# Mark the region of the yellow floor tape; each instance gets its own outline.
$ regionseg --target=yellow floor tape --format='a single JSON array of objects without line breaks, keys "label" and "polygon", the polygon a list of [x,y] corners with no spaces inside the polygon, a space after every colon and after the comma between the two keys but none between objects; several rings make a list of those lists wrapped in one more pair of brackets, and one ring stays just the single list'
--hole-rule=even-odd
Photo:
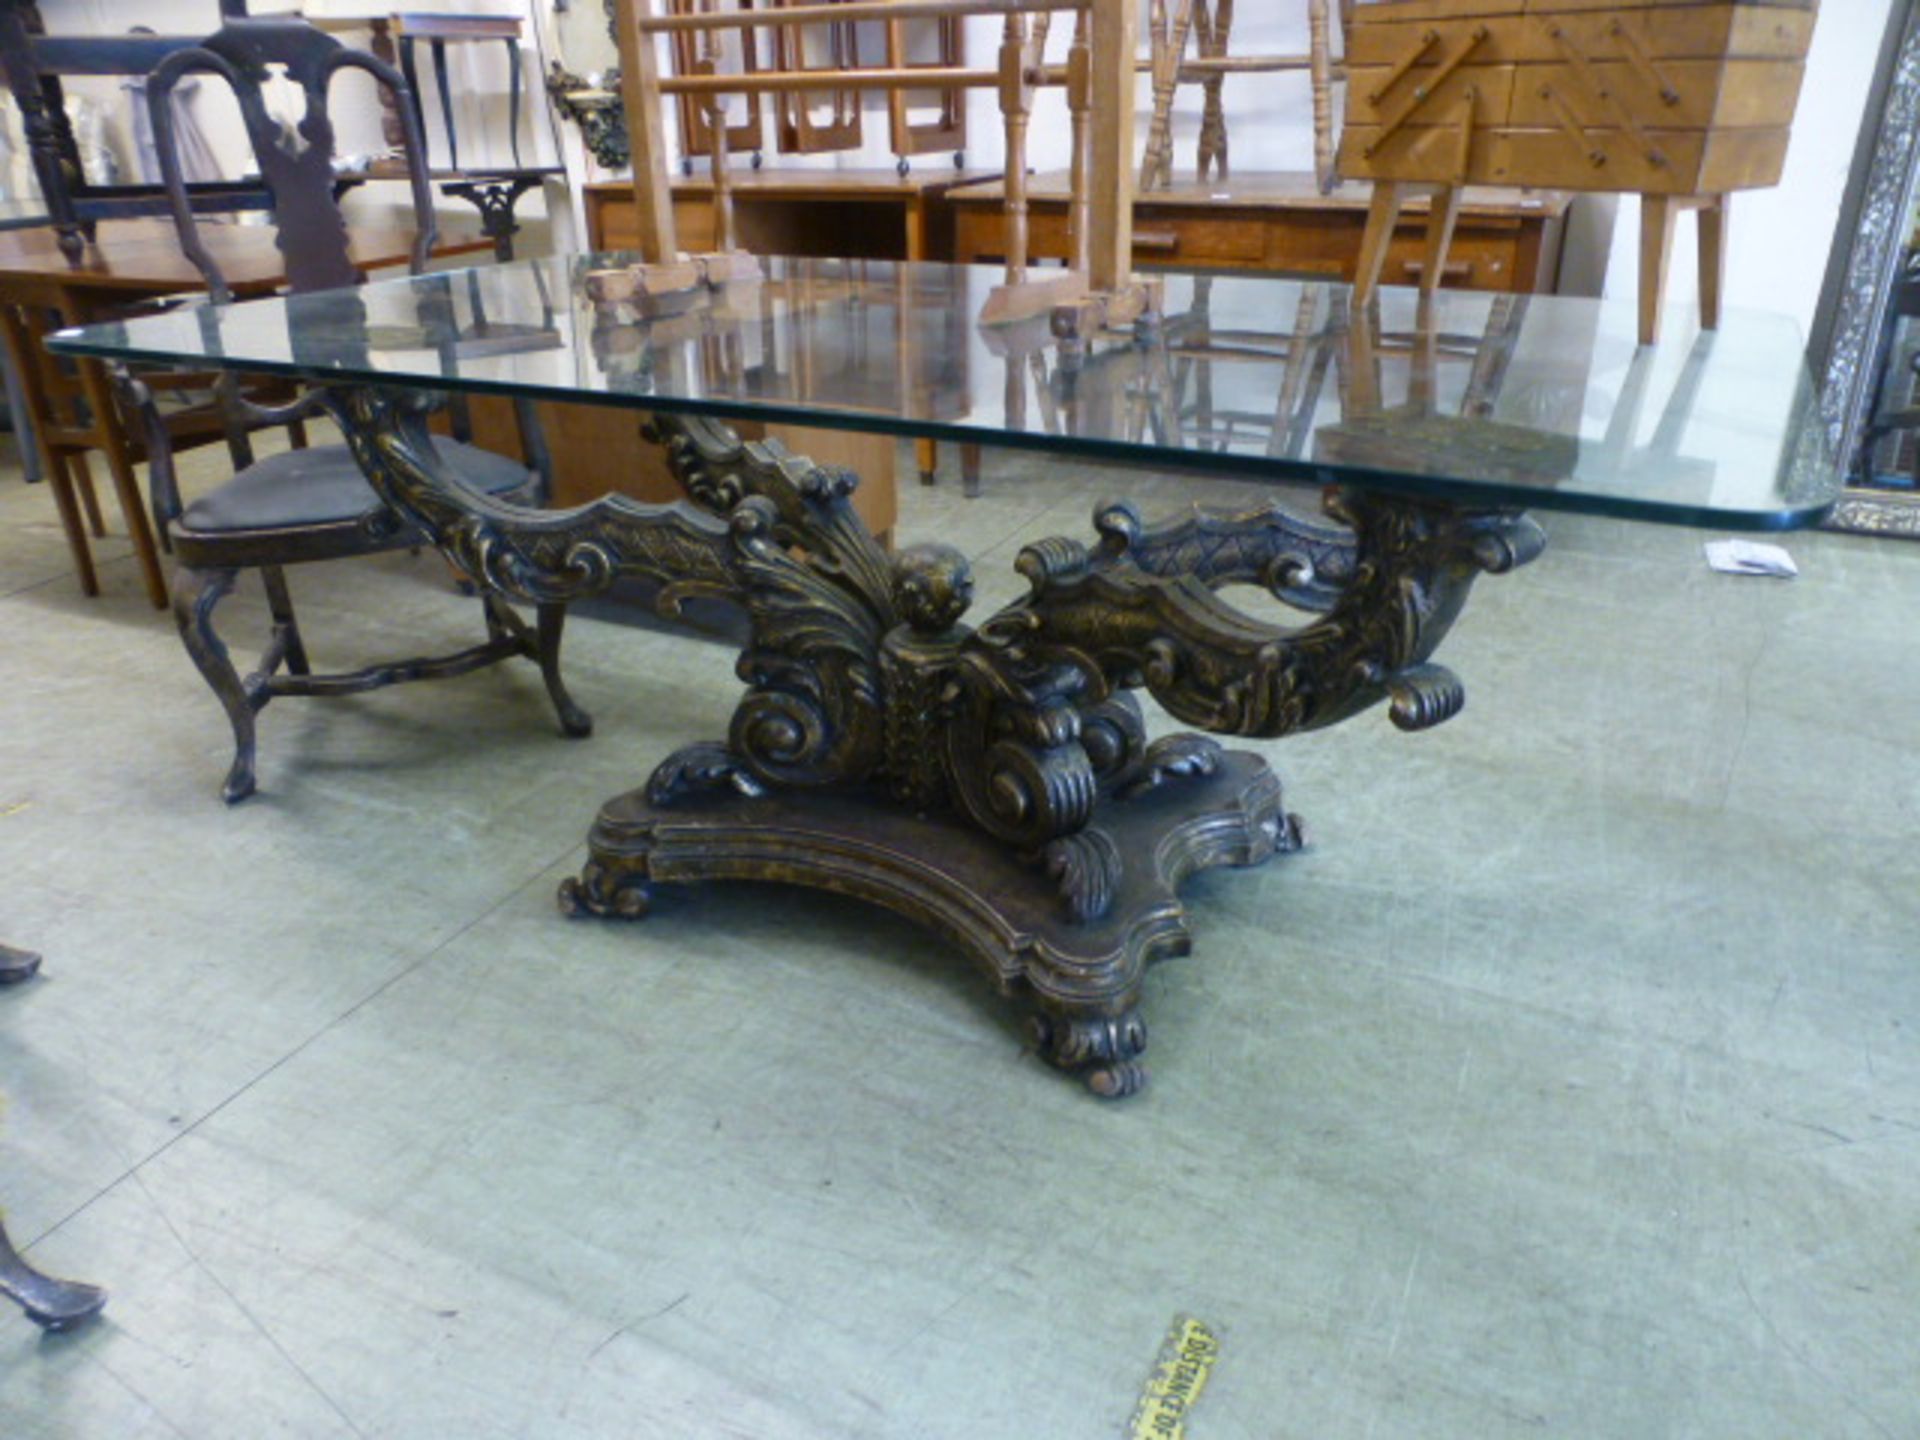
[{"label": "yellow floor tape", "polygon": [[1155,1370],[1145,1388],[1128,1432],[1129,1440],[1184,1440],[1186,1419],[1204,1389],[1220,1351],[1220,1340],[1206,1324],[1187,1315],[1176,1318],[1163,1344]]}]

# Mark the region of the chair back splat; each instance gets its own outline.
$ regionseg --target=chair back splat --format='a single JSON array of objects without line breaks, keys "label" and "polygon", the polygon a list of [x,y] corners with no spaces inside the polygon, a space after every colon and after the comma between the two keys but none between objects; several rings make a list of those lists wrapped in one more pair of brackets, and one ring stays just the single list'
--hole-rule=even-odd
[{"label": "chair back splat", "polygon": [[[372,55],[351,49],[298,18],[235,18],[200,45],[168,55],[150,77],[147,98],[163,181],[183,247],[219,302],[232,299],[228,282],[198,232],[174,134],[173,88],[187,75],[213,73],[225,81],[236,96],[263,182],[272,195],[272,213],[292,292],[351,286],[363,278],[350,255],[347,230],[336,195],[335,136],[328,105],[332,82],[342,69],[363,71],[392,96],[400,121],[414,215],[414,237],[410,259],[412,273],[421,273],[437,239],[422,135],[410,92],[401,74]],[[280,75],[302,96],[305,110],[294,125],[269,108],[267,87]]]}]

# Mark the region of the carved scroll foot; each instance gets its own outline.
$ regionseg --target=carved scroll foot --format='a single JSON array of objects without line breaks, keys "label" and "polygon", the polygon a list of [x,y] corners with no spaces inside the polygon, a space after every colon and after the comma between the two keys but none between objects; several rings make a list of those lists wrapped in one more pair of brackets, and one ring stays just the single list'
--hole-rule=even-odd
[{"label": "carved scroll foot", "polygon": [[0,1292],[19,1305],[29,1320],[47,1330],[58,1332],[74,1328],[98,1313],[106,1303],[107,1292],[96,1286],[49,1277],[32,1268],[15,1251],[5,1231],[4,1224],[0,1224]]},{"label": "carved scroll foot", "polygon": [[[1054,874],[1031,855],[997,841],[954,812],[901,806],[879,787],[742,793],[728,750],[715,744],[681,751],[645,786],[604,806],[590,837],[591,860],[580,878],[562,886],[561,905],[572,914],[644,915],[652,887],[720,880],[766,880],[818,888],[884,906],[951,940],[982,970],[996,990],[1042,1018],[1037,1051],[1053,1065],[1083,1075],[1096,1094],[1116,1098],[1136,1092],[1144,1082],[1145,1027],[1137,1012],[1144,973],[1151,963],[1189,951],[1190,937],[1177,887],[1196,870],[1259,864],[1293,843],[1296,828],[1280,807],[1280,785],[1259,756],[1223,750],[1212,773],[1099,807],[1071,861]],[[1061,903],[1067,870],[1079,870],[1087,886],[1078,920]]]},{"label": "carved scroll foot", "polygon": [[1054,1067],[1070,1072],[1078,1072],[1090,1091],[1104,1099],[1122,1099],[1144,1089],[1149,1071],[1141,1058],[1147,1043],[1146,1025],[1135,1009],[1130,1008],[1117,1016],[1074,1017],[1040,1013],[1031,1018],[1030,1031],[1037,1053]]},{"label": "carved scroll foot", "polygon": [[644,856],[629,860],[590,860],[579,877],[564,880],[558,890],[557,902],[563,914],[576,918],[589,916],[604,919],[638,920],[646,917],[651,906],[651,890],[647,883]]}]

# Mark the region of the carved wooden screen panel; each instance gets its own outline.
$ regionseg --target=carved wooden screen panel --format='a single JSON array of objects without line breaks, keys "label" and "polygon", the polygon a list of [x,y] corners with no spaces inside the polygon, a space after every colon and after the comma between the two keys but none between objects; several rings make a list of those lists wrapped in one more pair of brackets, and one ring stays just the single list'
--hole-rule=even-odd
[{"label": "carved wooden screen panel", "polygon": [[[817,92],[781,92],[778,97],[779,148],[782,153],[810,154],[857,148],[862,143],[861,96],[856,89]],[[832,24],[784,25],[775,29],[775,68],[780,71],[824,70],[841,71],[861,68],[860,41],[855,23]],[[775,10],[817,0],[771,0]],[[844,0],[826,0],[830,5]]]},{"label": "carved wooden screen panel", "polygon": [[[757,32],[747,29],[729,32],[673,32],[671,51],[674,72],[682,76],[721,72],[753,74],[758,71]],[[705,112],[706,96],[683,95],[676,98],[683,157],[712,154],[712,139]],[[763,143],[759,95],[750,92],[739,98],[744,104],[744,118],[727,126],[727,146],[733,152],[759,152]],[[672,14],[709,13],[722,9],[753,10],[755,0],[733,0],[725,5],[714,0],[669,0],[667,11]]]},{"label": "carved wooden screen panel", "polygon": [[[923,92],[889,91],[891,147],[899,158],[952,149],[957,161],[967,142],[965,92],[957,88],[940,88]],[[912,22],[890,21],[887,26],[888,68],[944,67],[957,69],[965,65],[964,22],[959,16]]]}]

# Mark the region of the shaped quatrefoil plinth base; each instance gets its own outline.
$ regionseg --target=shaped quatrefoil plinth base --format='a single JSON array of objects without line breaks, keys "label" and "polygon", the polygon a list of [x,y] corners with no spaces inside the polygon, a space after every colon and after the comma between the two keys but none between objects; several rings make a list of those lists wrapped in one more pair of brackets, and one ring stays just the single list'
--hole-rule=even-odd
[{"label": "shaped quatrefoil plinth base", "polygon": [[952,814],[915,814],[879,792],[778,792],[751,796],[725,786],[685,793],[664,806],[651,802],[643,788],[605,805],[590,836],[590,860],[581,877],[563,884],[559,900],[568,913],[635,919],[648,913],[655,887],[715,880],[763,880],[828,890],[884,906],[950,939],[983,969],[1000,992],[1029,1010],[1036,1051],[1050,1063],[1082,1077],[1096,1094],[1116,1098],[1136,1092],[1145,1083],[1145,1026],[1138,1012],[1143,975],[1151,962],[1190,952],[1190,936],[1177,889],[1191,873],[1218,866],[1250,867],[1301,844],[1297,822],[1282,809],[1280,785],[1262,759],[1248,752],[1228,751],[1209,774],[1174,777],[1134,798],[1102,801],[1090,828],[1110,839],[1122,866],[1105,914],[1081,923],[1069,918],[1059,879]]}]

